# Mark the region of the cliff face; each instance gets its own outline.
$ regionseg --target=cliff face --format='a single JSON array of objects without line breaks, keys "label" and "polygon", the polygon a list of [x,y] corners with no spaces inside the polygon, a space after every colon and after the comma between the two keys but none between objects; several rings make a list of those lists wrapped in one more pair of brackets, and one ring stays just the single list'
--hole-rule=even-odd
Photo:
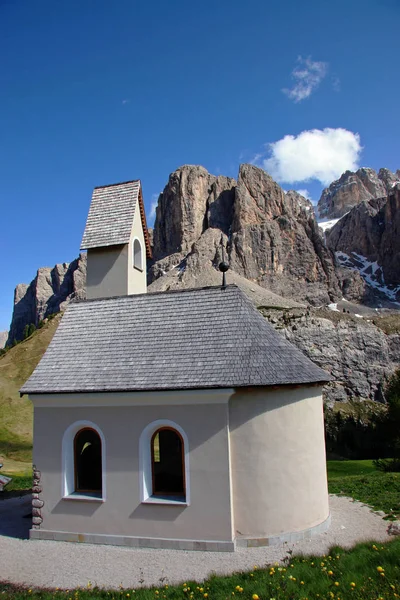
[{"label": "cliff face", "polygon": [[[217,268],[224,255],[229,262],[228,282],[238,284],[257,306],[275,306],[270,320],[286,337],[335,378],[323,392],[329,403],[350,398],[382,400],[382,384],[400,362],[400,337],[398,333],[387,335],[372,323],[346,314],[336,321],[303,304],[324,305],[343,296],[354,301],[371,297],[376,291],[394,296],[394,288],[400,277],[400,186],[393,185],[397,175],[381,169],[375,182],[366,169],[357,171],[357,177],[368,194],[378,193],[381,185],[392,190],[388,197],[361,201],[326,234],[327,245],[317,225],[311,203],[295,191],[285,193],[266,172],[251,165],[241,165],[237,179],[211,175],[201,166],[185,166],[172,173],[158,203],[155,226],[152,234],[154,259],[148,266],[149,291],[219,285],[223,278]],[[86,256],[82,255],[73,262],[39,270],[31,285],[18,285],[15,292],[15,305],[9,340],[21,339],[24,327],[64,308],[71,298],[85,298]],[[278,307],[291,309],[280,314]]]},{"label": "cliff face", "polygon": [[[347,172],[327,189],[339,198],[348,195],[347,209],[351,203],[358,204],[359,209],[342,218],[326,236],[327,245],[317,225],[311,202],[293,190],[285,194],[266,172],[252,165],[241,165],[237,180],[208,173],[203,167],[186,165],[172,173],[158,203],[155,226],[151,233],[154,260],[148,266],[148,282],[150,290],[217,285],[222,279],[217,267],[222,258],[222,243],[231,268],[228,274],[228,280],[241,286],[258,305],[292,306],[299,302],[321,305],[343,296],[350,300],[374,302],[380,293],[393,301],[397,295],[383,283],[397,286],[400,271],[398,245],[398,202],[395,190],[400,171],[395,174],[382,168],[378,175],[371,169],[360,169],[355,173]],[[84,297],[86,272],[85,254],[72,263],[39,270],[36,279],[29,285],[21,284],[16,288],[14,313],[8,340],[21,339],[25,324],[34,323],[65,306],[71,297]],[[380,193],[388,188],[392,191],[389,201],[371,199],[357,203],[363,194],[369,196]],[[366,258],[363,263],[354,253]]]},{"label": "cliff face", "polygon": [[296,309],[285,311],[270,310],[261,310],[274,327],[286,338],[306,354],[312,361],[332,375],[335,380],[324,387],[324,398],[331,406],[336,401],[346,402],[350,399],[384,401],[383,390],[386,382],[400,362],[400,333],[385,334],[382,329],[369,321],[342,313],[333,313],[328,310],[306,309]]},{"label": "cliff face", "polygon": [[208,173],[206,169],[200,166],[185,165],[170,175],[168,183],[159,198],[153,235],[153,254],[155,261],[176,253],[185,254],[190,252],[193,243],[197,242],[207,228],[217,228],[227,234],[232,220],[235,180],[222,176],[216,177]]},{"label": "cliff face", "polygon": [[327,188],[323,190],[321,197],[318,203],[318,210],[321,217],[334,219],[342,216],[347,212],[360,203],[375,198],[380,198],[386,196],[391,190],[396,182],[400,180],[400,169],[395,174],[387,169],[380,169],[378,175],[373,169],[367,168],[361,168],[356,172],[346,171],[339,179],[335,181]]},{"label": "cliff face", "polygon": [[7,343],[11,344],[14,340],[22,339],[25,325],[33,323],[37,325],[39,321],[51,314],[64,309],[66,305],[73,297],[80,298],[85,297],[86,267],[86,256],[81,254],[79,258],[70,263],[57,264],[54,268],[40,268],[34,280],[29,284],[20,284],[16,287],[14,295],[14,310]]},{"label": "cliff face", "polygon": [[[180,287],[185,287],[185,282],[188,277],[188,264],[199,273],[220,260],[220,241],[222,235],[227,248],[231,269],[243,277],[284,297],[315,303],[327,302],[340,294],[332,256],[322,240],[314,215],[307,200],[294,192],[285,193],[266,172],[252,165],[241,165],[237,181],[229,178],[212,176],[202,167],[184,166],[173,173],[159,200],[154,229],[154,263],[150,269],[149,280],[151,284],[173,268],[180,267],[168,278],[179,280]],[[197,259],[193,265],[193,253]],[[168,285],[175,285],[172,279]]]},{"label": "cliff face", "polygon": [[6,343],[8,339],[8,331],[4,331],[0,332],[0,349],[3,349],[6,344]]},{"label": "cliff face", "polygon": [[392,295],[392,300],[400,300],[400,184],[396,184],[387,197],[362,202],[356,206],[337,223],[326,235],[327,245],[335,252],[340,263],[351,268],[357,268],[376,290],[386,291],[386,295]]}]

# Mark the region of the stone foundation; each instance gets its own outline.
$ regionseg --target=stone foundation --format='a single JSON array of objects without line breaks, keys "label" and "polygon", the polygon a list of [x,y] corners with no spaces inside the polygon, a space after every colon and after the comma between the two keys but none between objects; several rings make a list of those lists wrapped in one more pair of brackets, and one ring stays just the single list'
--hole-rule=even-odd
[{"label": "stone foundation", "polygon": [[43,499],[41,501],[40,495],[42,491],[42,488],[40,484],[41,476],[41,472],[37,470],[36,465],[33,465],[33,476],[32,499],[32,530],[39,530],[43,521],[42,514],[41,510],[44,505]]}]

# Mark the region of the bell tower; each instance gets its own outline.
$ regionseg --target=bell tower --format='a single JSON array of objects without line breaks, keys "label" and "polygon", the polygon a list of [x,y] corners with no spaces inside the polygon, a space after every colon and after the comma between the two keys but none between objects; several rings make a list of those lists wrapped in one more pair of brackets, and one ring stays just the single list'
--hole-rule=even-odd
[{"label": "bell tower", "polygon": [[136,180],[94,188],[89,212],[81,245],[81,250],[87,250],[87,299],[100,298],[145,293],[147,289],[146,278],[146,260],[151,257],[151,250],[145,214],[140,180]]}]

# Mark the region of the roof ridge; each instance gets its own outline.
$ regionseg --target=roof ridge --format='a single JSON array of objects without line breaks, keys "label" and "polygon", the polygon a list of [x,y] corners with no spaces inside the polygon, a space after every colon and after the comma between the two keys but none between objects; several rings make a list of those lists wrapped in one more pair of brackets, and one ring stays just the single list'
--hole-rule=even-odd
[{"label": "roof ridge", "polygon": [[92,303],[95,302],[105,301],[129,298],[133,298],[154,296],[165,295],[170,295],[182,293],[194,292],[210,290],[215,290],[220,289],[222,290],[235,288],[240,291],[243,296],[244,294],[236,284],[229,284],[224,287],[220,285],[212,286],[208,286],[192,288],[176,289],[170,290],[145,292],[140,294],[118,295],[119,296],[103,297],[99,298],[85,299],[79,298],[71,301],[71,305]]},{"label": "roof ridge", "polygon": [[116,186],[123,185],[131,183],[141,183],[141,180],[139,179],[135,179],[137,180],[130,180],[116,183],[103,185],[93,187],[95,188],[93,189],[101,189]]}]

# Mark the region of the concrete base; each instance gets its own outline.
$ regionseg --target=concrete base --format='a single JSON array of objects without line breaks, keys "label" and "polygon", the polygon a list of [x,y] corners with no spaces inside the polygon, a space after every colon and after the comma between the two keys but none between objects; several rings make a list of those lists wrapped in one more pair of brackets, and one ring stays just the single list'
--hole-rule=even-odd
[{"label": "concrete base", "polygon": [[279,536],[274,536],[263,538],[237,538],[233,541],[187,540],[152,538],[143,538],[128,536],[117,536],[100,534],[74,533],[59,531],[50,531],[42,529],[31,529],[29,533],[30,539],[39,540],[47,540],[122,546],[138,548],[170,549],[192,551],[227,552],[234,552],[236,548],[247,548],[277,545],[289,542],[293,543],[306,539],[310,539],[328,530],[331,522],[330,514],[327,519],[320,524],[308,529],[297,532],[285,533]]},{"label": "concrete base", "polygon": [[30,529],[30,539],[39,540],[48,540],[108,545],[123,546],[137,548],[172,549],[179,550],[221,552],[232,552],[236,549],[234,541],[217,541],[203,540],[199,541],[191,540],[184,540],[153,538],[143,538],[128,536],[118,536],[98,534],[80,533],[72,533],[60,531],[51,531],[40,529]]},{"label": "concrete base", "polygon": [[319,524],[311,528],[296,532],[290,532],[275,536],[263,538],[236,538],[235,543],[236,547],[257,547],[277,545],[285,543],[292,543],[307,539],[310,539],[320,534],[325,532],[329,529],[331,522],[331,517],[330,513],[326,520]]}]

